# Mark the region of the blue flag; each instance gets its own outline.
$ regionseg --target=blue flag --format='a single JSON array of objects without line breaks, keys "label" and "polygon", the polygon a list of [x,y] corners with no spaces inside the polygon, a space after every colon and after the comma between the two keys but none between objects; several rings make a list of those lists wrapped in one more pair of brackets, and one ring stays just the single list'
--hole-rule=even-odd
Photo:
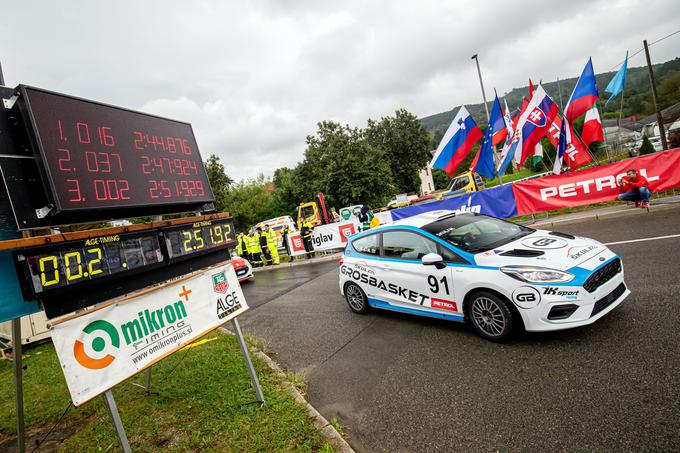
[{"label": "blue flag", "polygon": [[482,145],[474,164],[474,171],[480,175],[492,180],[496,174],[495,169],[493,142],[493,138],[495,134],[506,131],[502,108],[496,95],[493,106],[488,126],[485,133]]},{"label": "blue flag", "polygon": [[609,83],[605,89],[605,92],[611,93],[611,95],[607,101],[605,106],[618,95],[623,92],[625,86],[625,82],[627,67],[628,51],[626,57],[620,69]]}]

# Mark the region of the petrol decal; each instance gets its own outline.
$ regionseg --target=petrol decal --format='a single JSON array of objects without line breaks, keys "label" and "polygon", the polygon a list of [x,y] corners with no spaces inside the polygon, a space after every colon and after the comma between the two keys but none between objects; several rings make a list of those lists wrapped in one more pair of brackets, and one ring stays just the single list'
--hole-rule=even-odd
[{"label": "petrol decal", "polygon": [[532,287],[527,286],[523,286],[516,289],[515,290],[512,295],[512,299],[515,304],[521,308],[527,309],[536,307],[540,302],[541,296],[538,290]]},{"label": "petrol decal", "polygon": [[453,301],[450,301],[442,299],[435,298],[431,298],[431,308],[435,308],[454,312],[458,312],[457,303]]},{"label": "petrol decal", "polygon": [[544,237],[533,237],[522,240],[521,244],[529,248],[542,249],[557,249],[566,247],[568,245],[567,241],[558,238]]}]

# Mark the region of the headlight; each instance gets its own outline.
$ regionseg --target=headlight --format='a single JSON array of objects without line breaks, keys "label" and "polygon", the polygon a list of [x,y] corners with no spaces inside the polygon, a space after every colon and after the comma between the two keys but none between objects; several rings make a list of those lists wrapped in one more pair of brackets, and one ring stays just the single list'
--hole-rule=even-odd
[{"label": "headlight", "polygon": [[556,283],[567,282],[573,279],[573,275],[569,273],[553,269],[539,267],[523,266],[508,266],[500,268],[500,271],[518,280],[526,282],[532,282],[543,283],[552,282]]}]

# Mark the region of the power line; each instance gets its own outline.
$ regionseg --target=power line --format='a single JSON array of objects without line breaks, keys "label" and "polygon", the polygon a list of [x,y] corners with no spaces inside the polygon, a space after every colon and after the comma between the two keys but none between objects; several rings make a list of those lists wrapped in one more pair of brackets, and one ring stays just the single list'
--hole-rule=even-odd
[{"label": "power line", "polygon": [[[648,44],[648,48],[655,44],[660,42],[677,34],[680,33],[680,29],[676,31],[671,33],[653,42]],[[631,55],[628,56],[628,60],[635,56],[644,51],[644,47],[643,47]],[[624,60],[619,63],[610,69],[610,71],[612,71],[621,66],[626,60]]]}]

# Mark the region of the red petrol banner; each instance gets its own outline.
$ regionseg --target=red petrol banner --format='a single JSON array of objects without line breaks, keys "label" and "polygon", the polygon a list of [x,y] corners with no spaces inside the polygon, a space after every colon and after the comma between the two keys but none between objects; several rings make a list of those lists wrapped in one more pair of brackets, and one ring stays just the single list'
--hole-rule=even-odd
[{"label": "red petrol banner", "polygon": [[620,193],[617,181],[630,168],[636,169],[648,180],[650,191],[656,192],[680,187],[680,148],[668,151],[642,156],[588,169],[515,183],[512,186],[516,202],[518,215],[522,215],[614,200]]}]

